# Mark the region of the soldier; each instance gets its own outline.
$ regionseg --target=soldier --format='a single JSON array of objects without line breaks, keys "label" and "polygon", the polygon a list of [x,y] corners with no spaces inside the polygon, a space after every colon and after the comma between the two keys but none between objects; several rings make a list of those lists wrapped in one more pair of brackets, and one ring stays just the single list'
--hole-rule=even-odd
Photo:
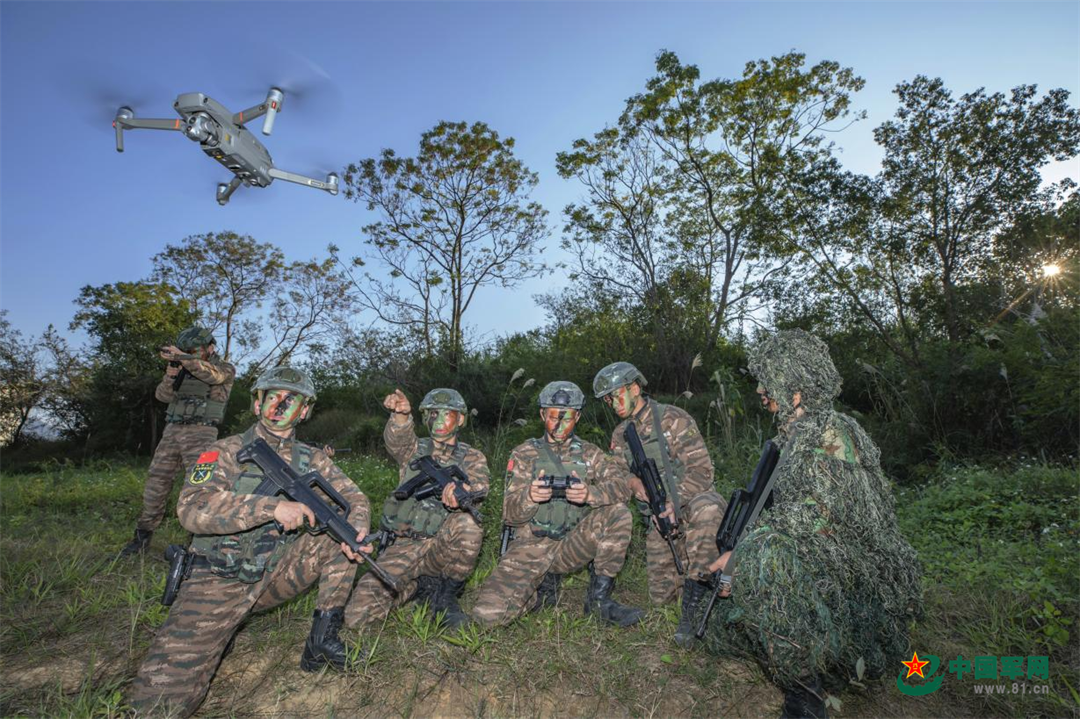
[{"label": "soldier", "polygon": [[[237,463],[238,450],[261,437],[300,474],[318,470],[351,505],[350,522],[359,528],[358,541],[367,534],[369,509],[366,497],[320,450],[295,440],[295,426],[311,414],[315,397],[314,385],[305,373],[285,366],[266,371],[253,385],[253,410],[259,421],[243,433],[213,443],[193,464],[177,503],[180,523],[193,534],[191,576],[185,580],[133,683],[131,703],[141,713],[192,714],[202,701],[224,652],[240,624],[251,612],[272,608],[301,593],[317,581],[319,588],[312,630],[306,642],[300,664],[305,672],[327,667],[345,669],[349,650],[338,637],[345,606],[357,568],[343,552],[348,546],[321,535],[294,532],[316,520],[309,506],[283,498],[250,494],[264,477],[257,465]],[[278,522],[286,532],[280,533],[273,523]]]},{"label": "soldier", "polygon": [[693,643],[696,613],[708,586],[699,579],[707,576],[708,567],[718,556],[714,540],[727,503],[714,489],[713,464],[694,418],[680,408],[658,403],[643,392],[647,382],[641,372],[628,362],[616,362],[602,369],[594,378],[594,395],[609,404],[623,421],[613,432],[611,449],[623,471],[630,475],[630,485],[644,516],[650,516],[646,492],[640,479],[630,473],[630,452],[623,434],[628,423],[633,420],[647,456],[654,460],[662,476],[668,502],[662,515],[677,525],[679,532],[676,548],[686,573],[682,582],[669,547],[652,525],[647,528],[646,548],[649,598],[656,605],[674,600],[682,592],[680,620],[673,639],[681,646],[688,647]]},{"label": "soldier", "polygon": [[774,475],[772,508],[763,512],[731,552],[726,553],[711,566],[734,577],[710,617],[705,641],[713,652],[755,658],[785,694],[783,717],[825,717],[824,687],[844,686],[857,677],[856,665],[861,661],[868,677],[896,669],[908,649],[907,625],[922,609],[916,553],[899,532],[889,482],[879,466],[879,450],[854,419],[831,409],[842,382],[823,342],[801,330],[789,330],[765,339],[750,356],[750,369],[760,382],[758,390],[764,406],[776,415],[781,456]]},{"label": "soldier", "polygon": [[[504,498],[504,522],[514,527],[516,536],[491,576],[484,582],[471,616],[486,627],[509,623],[531,606],[535,608],[547,603],[536,594],[544,578],[572,572],[588,565],[590,578],[584,609],[586,614],[596,614],[605,622],[624,627],[640,622],[642,610],[620,604],[611,598],[616,576],[623,566],[632,531],[632,517],[625,503],[631,495],[623,474],[599,448],[573,434],[585,396],[575,383],[557,380],[544,387],[539,396],[540,415],[545,425],[545,437],[527,441],[513,450],[507,468],[507,487]],[[574,478],[581,481],[565,489],[565,499],[554,499],[552,487],[545,487],[543,477]]]},{"label": "soldier", "polygon": [[144,490],[143,509],[137,523],[133,540],[120,551],[123,557],[143,552],[149,545],[154,531],[161,523],[175,476],[193,465],[201,452],[217,439],[217,426],[222,420],[235,377],[235,367],[215,356],[215,339],[207,328],[192,326],[180,332],[175,346],[162,347],[159,355],[170,363],[155,391],[155,396],[159,401],[167,403],[166,426],[153,456]]},{"label": "soldier", "polygon": [[[384,619],[393,607],[411,599],[430,598],[432,610],[444,613],[444,621],[452,628],[469,621],[457,602],[466,580],[476,566],[484,531],[473,516],[463,510],[454,494],[454,485],[449,483],[439,497],[396,499],[391,495],[384,503],[380,528],[393,536],[392,545],[380,549],[379,564],[397,579],[402,590],[396,597],[373,576],[361,577],[346,610],[346,623],[350,628]],[[484,454],[460,440],[457,435],[466,422],[467,408],[462,396],[455,389],[433,389],[421,400],[420,411],[431,436],[418,440],[413,427],[410,402],[399,389],[386,397],[383,404],[391,413],[384,430],[384,440],[388,452],[399,465],[400,485],[418,474],[410,465],[414,459],[429,456],[443,467],[458,466],[469,479],[464,487],[479,502],[488,491],[490,474]]]}]

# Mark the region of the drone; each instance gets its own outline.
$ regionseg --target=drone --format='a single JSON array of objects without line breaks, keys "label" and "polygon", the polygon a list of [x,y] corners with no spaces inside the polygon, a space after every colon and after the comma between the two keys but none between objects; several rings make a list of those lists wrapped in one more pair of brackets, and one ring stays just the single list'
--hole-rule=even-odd
[{"label": "drone", "polygon": [[264,102],[234,114],[221,104],[202,93],[186,93],[179,95],[173,105],[180,119],[138,119],[130,106],[119,106],[113,125],[116,135],[116,148],[119,153],[124,151],[123,132],[132,129],[146,129],[178,131],[199,144],[203,151],[235,175],[230,182],[218,184],[216,195],[218,204],[224,206],[242,183],[250,187],[268,187],[276,178],[338,195],[340,179],[336,173],[329,173],[324,181],[285,171],[274,166],[270,154],[254,135],[244,125],[263,116],[262,135],[270,136],[276,116],[282,107],[284,91],[276,87],[271,87]]}]

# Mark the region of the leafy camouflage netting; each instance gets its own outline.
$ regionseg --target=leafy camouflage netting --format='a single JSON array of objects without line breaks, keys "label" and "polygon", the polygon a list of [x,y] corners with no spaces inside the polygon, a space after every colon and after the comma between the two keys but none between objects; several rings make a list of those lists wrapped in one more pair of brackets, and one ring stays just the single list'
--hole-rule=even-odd
[{"label": "leafy camouflage netting", "polygon": [[791,687],[817,673],[829,684],[855,678],[857,662],[862,657],[868,677],[896,670],[908,651],[907,624],[921,613],[921,592],[916,554],[898,530],[890,484],[879,466],[880,451],[853,419],[830,409],[831,401],[839,391],[840,379],[823,343],[802,331],[788,331],[766,340],[752,356],[750,365],[773,399],[786,402],[791,418],[790,395],[801,391],[806,414],[780,432],[784,447],[771,510],[764,512],[735,550],[737,569],[731,599],[719,603],[711,618],[706,641],[711,651],[756,658],[781,687]]}]

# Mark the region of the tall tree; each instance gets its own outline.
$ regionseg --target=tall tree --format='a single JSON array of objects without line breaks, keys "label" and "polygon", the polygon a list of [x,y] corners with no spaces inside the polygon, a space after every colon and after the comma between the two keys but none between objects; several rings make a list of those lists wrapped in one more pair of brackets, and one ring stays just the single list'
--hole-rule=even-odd
[{"label": "tall tree", "polygon": [[40,347],[34,337],[24,338],[21,332],[13,327],[7,318],[8,310],[0,310],[0,444],[18,445],[31,413],[43,401],[47,388],[45,370],[39,357]]},{"label": "tall tree", "polygon": [[284,267],[284,254],[271,243],[260,243],[250,236],[225,231],[188,236],[178,245],[169,245],[153,258],[153,280],[167,283],[185,301],[199,319],[219,335],[219,351],[224,358],[235,363],[253,352],[257,347],[260,335],[257,324],[247,315],[273,296]]},{"label": "tall tree", "polygon": [[1020,85],[1009,93],[988,94],[981,88],[955,99],[941,80],[918,76],[912,81],[899,84],[895,91],[901,103],[894,118],[875,129],[875,139],[885,149],[882,177],[890,202],[888,208],[892,220],[902,228],[912,260],[931,272],[941,291],[943,330],[950,341],[957,342],[968,332],[957,285],[971,278],[991,248],[992,239],[1037,197],[1041,179],[1040,168],[1052,160],[1066,160],[1076,156],[1080,140],[1080,111],[1069,106],[1067,90],[1055,89],[1038,99],[1035,85]]},{"label": "tall tree", "polygon": [[[860,116],[850,110],[850,96],[864,85],[861,79],[832,61],[805,68],[805,55],[795,53],[747,64],[740,79],[702,81],[697,66],[682,64],[674,52],[662,51],[656,59],[657,75],[647,81],[645,92],[630,98],[616,126],[575,142],[573,150],[558,155],[559,174],[580,180],[588,192],[583,203],[567,207],[567,244],[578,249],[579,271],[613,287],[634,287],[633,292],[649,293],[676,274],[700,283],[701,335],[704,346],[691,352],[712,348],[732,316],[748,317],[765,281],[785,268],[793,251],[780,230],[789,219],[777,210],[787,191],[780,177],[793,174],[831,152],[826,137]],[[593,257],[602,256],[609,266],[597,270]]]},{"label": "tall tree", "polygon": [[96,287],[84,286],[75,302],[78,307],[70,329],[86,329],[92,339],[92,370],[85,406],[89,428],[99,439],[98,445],[111,449],[150,450],[157,443],[159,409],[154,399],[154,389],[162,374],[163,364],[157,352],[159,346],[172,343],[181,329],[194,321],[194,314],[184,299],[178,297],[172,285],[152,282],[120,282]]},{"label": "tall tree", "polygon": [[[386,322],[418,334],[430,356],[440,350],[451,366],[456,368],[463,352],[464,338],[463,320],[481,286],[511,287],[546,270],[538,258],[540,244],[547,234],[545,209],[528,199],[538,177],[513,155],[514,139],[501,137],[484,123],[442,122],[423,134],[416,157],[401,158],[391,149],[347,167],[344,176],[345,196],[379,213],[380,220],[365,227],[366,240],[386,270],[386,276],[366,275],[367,283],[353,282],[360,303]],[[364,261],[354,258],[352,266],[359,267]]]}]

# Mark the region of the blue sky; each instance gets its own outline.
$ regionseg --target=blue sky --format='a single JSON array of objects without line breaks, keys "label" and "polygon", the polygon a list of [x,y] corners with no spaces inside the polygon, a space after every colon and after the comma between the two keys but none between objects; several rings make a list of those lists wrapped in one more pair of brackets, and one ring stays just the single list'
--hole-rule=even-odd
[{"label": "blue sky", "polygon": [[[557,247],[562,207],[581,196],[578,186],[555,175],[555,154],[617,119],[626,98],[642,89],[659,49],[672,49],[706,78],[738,76],[745,62],[798,49],[813,63],[826,58],[854,68],[867,82],[853,103],[870,117],[836,137],[850,170],[876,173],[881,156],[871,130],[894,113],[893,86],[918,74],[938,76],[957,94],[983,86],[994,92],[1025,83],[1067,88],[1078,101],[1080,3],[702,3],[414,3],[4,2],[0,3],[0,304],[16,327],[34,335],[51,322],[66,328],[79,287],[146,277],[152,254],[190,234],[231,229],[279,245],[291,260],[323,255],[331,242],[350,254],[363,252],[360,228],[374,219],[359,205],[280,181],[265,190],[240,189],[226,208],[213,199],[215,183],[229,178],[180,134],[146,131],[126,133],[126,153],[116,154],[110,122],[118,104],[131,101],[140,117],[174,117],[170,104],[180,92],[202,91],[236,112],[263,99],[267,85],[291,74],[318,75],[299,56],[325,70],[338,90],[337,112],[321,116],[305,112],[289,97],[266,146],[279,166],[299,172],[332,170],[392,146],[399,154],[414,155],[420,134],[442,120],[480,120],[517,141],[517,154],[541,179],[534,197],[550,211],[551,247]],[[556,276],[524,283],[516,292],[494,289],[479,297],[466,321],[487,337],[536,326],[544,320],[531,295],[566,285]],[[1080,175],[1075,162],[1049,170],[1051,178]]]}]

